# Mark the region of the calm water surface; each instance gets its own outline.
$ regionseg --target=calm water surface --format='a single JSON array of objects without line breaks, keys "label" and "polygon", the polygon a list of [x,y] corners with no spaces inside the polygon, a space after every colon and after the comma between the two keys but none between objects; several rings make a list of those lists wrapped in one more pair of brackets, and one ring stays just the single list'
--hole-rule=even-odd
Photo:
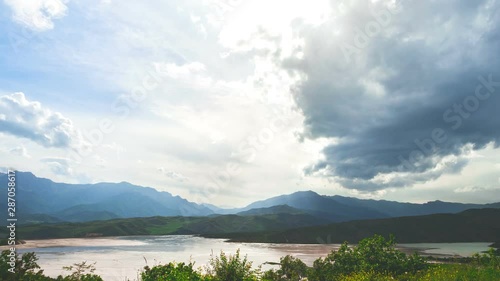
[{"label": "calm water surface", "polygon": [[[114,238],[45,240],[39,241],[42,247],[36,246],[30,248],[18,249],[18,253],[31,252],[36,252],[39,259],[38,263],[47,275],[54,277],[61,274],[68,274],[61,267],[84,261],[91,263],[96,262],[96,274],[100,275],[105,281],[112,280],[137,280],[139,271],[146,265],[152,266],[167,263],[171,261],[182,262],[195,261],[195,267],[205,266],[208,262],[212,253],[217,254],[221,251],[232,254],[238,249],[252,261],[255,266],[262,265],[263,269],[272,268],[265,262],[279,262],[280,257],[290,254],[303,260],[306,264],[311,265],[316,258],[326,256],[332,249],[337,249],[339,245],[270,244],[254,243],[232,243],[224,242],[224,239],[210,239],[192,236],[136,236],[134,237],[120,237]],[[418,248],[430,254],[456,254],[465,256],[488,249],[489,243],[455,243],[451,244],[435,243],[428,244],[405,244],[401,246],[412,248]],[[62,244],[66,246],[56,246]]]},{"label": "calm water surface", "polygon": [[[87,261],[91,263],[96,262],[96,274],[100,275],[105,281],[112,280],[137,280],[138,272],[146,265],[152,266],[167,263],[171,261],[182,262],[195,261],[195,267],[207,265],[212,253],[217,254],[223,251],[229,254],[234,254],[239,248],[242,255],[247,255],[249,260],[253,261],[254,267],[263,264],[263,269],[272,268],[264,262],[279,262],[280,257],[290,254],[302,259],[306,263],[310,264],[320,256],[326,256],[332,249],[336,249],[339,245],[308,245],[286,244],[236,243],[228,243],[221,239],[210,239],[198,237],[180,235],[182,236],[148,236],[122,237],[96,240],[97,244],[91,239],[78,239],[75,245],[62,247],[58,246],[35,248],[18,249],[18,253],[35,252],[39,258],[38,263],[47,275],[55,277],[60,274],[68,274],[61,268],[78,262]],[[80,245],[86,241],[89,245]],[[54,245],[58,244],[54,238]],[[72,239],[63,239],[67,242]]]}]

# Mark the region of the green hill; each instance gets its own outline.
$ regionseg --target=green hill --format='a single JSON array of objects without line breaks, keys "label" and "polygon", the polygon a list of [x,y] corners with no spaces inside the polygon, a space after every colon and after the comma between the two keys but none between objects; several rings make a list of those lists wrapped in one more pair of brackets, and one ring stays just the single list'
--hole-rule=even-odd
[{"label": "green hill", "polygon": [[455,214],[441,214],[383,219],[354,221],[310,227],[305,227],[280,231],[270,231],[258,233],[246,233],[211,235],[203,235],[209,237],[230,238],[230,241],[237,242],[296,243],[341,243],[345,241],[355,243],[374,234],[379,234],[387,237],[391,234],[395,235],[400,243],[449,242],[489,242],[497,241],[500,236],[500,209],[474,209]]},{"label": "green hill", "polygon": [[279,214],[283,213],[292,214],[303,214],[307,213],[303,210],[291,207],[289,205],[283,204],[285,205],[278,205],[270,207],[264,208],[257,208],[244,211],[237,213],[237,215],[256,215],[275,214]]},{"label": "green hill", "polygon": [[[306,214],[283,214],[272,214],[256,216],[249,216],[227,215],[211,217],[153,217],[139,218],[117,219],[76,223],[41,224],[27,225],[17,229],[17,238],[22,239],[72,238],[81,237],[108,236],[149,235],[192,234],[223,234],[241,232],[274,231],[283,230],[296,227],[317,225],[325,222]],[[2,237],[6,236],[6,229],[1,229],[0,233]]]}]

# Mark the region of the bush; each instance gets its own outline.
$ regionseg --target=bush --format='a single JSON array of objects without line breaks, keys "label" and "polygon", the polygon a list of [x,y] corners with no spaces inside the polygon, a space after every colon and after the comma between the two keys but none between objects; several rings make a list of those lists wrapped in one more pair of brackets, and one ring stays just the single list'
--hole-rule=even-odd
[{"label": "bush", "polygon": [[0,259],[0,280],[7,281],[22,281],[26,280],[33,281],[37,281],[54,280],[50,278],[43,275],[43,269],[42,271],[37,263],[38,259],[34,253],[25,253],[19,259],[19,255],[16,253],[14,257],[12,257],[15,263],[14,272],[15,273],[9,272],[10,267],[9,263],[11,259],[9,255],[11,252],[7,250],[1,252]]},{"label": "bush", "polygon": [[209,264],[206,269],[208,274],[209,280],[214,281],[257,281],[259,277],[260,273],[260,269],[254,270],[252,268],[252,262],[248,261],[246,256],[242,258],[240,256],[240,250],[238,249],[235,255],[227,255],[221,251],[220,255],[214,257],[212,254]]},{"label": "bush", "polygon": [[491,248],[490,248],[488,252],[484,254],[474,254],[472,257],[473,262],[476,266],[489,267],[496,269],[500,269],[500,257],[495,249]]},{"label": "bush", "polygon": [[63,277],[62,276],[58,276],[57,281],[103,281],[103,279],[99,276],[92,273],[95,271],[95,263],[91,264],[87,264],[87,263],[88,262],[84,261],[80,263],[76,263],[71,266],[63,267],[63,269],[64,269],[71,272],[71,274],[67,276]]},{"label": "bush", "polygon": [[289,255],[281,258],[280,261],[280,268],[277,270],[269,270],[265,272],[262,279],[266,281],[283,281],[287,280],[294,281],[299,281],[304,279],[307,275],[308,268],[304,262],[299,259]]},{"label": "bush", "polygon": [[312,271],[310,275],[310,280],[316,280],[321,281],[326,280],[337,279],[341,276],[346,276],[361,272],[378,275],[377,274],[392,276],[396,276],[407,273],[414,273],[426,268],[427,264],[425,260],[416,254],[408,256],[395,248],[395,241],[392,236],[388,241],[378,234],[372,237],[364,239],[356,246],[351,248],[347,243],[342,244],[338,251],[332,251],[325,259],[319,258],[314,262]]},{"label": "bush", "polygon": [[[15,261],[14,273],[9,272],[10,267],[9,263],[11,258],[9,257],[10,251],[3,251],[0,256],[0,280],[5,281],[103,281],[102,278],[97,275],[92,274],[95,269],[94,264],[88,265],[84,262],[63,268],[67,270],[73,271],[71,275],[63,277],[64,276],[59,276],[55,279],[50,277],[45,276],[37,263],[38,257],[32,252],[23,254],[20,259],[17,253],[13,258]],[[87,270],[91,273],[86,273]]]},{"label": "bush", "polygon": [[447,281],[451,280],[464,281],[483,281],[500,280],[500,270],[489,267],[479,267],[472,264],[441,264],[432,266],[427,270],[422,272],[403,280],[414,281]]},{"label": "bush", "polygon": [[144,271],[140,274],[143,281],[200,281],[205,280],[198,272],[193,269],[194,264],[192,263],[187,264],[183,263],[177,264],[172,262],[166,265],[159,265],[149,268],[148,266],[144,267]]}]

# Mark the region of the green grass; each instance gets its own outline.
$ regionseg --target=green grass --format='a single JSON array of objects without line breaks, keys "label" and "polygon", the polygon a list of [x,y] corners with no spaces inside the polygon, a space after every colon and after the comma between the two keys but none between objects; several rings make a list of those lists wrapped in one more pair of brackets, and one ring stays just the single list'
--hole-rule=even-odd
[{"label": "green grass", "polygon": [[[431,268],[406,280],[413,281],[413,280],[424,281],[487,281],[500,280],[500,270],[497,268],[481,266],[470,265],[448,264],[440,264],[431,267]],[[399,280],[405,280],[404,278]]]},{"label": "green grass", "polygon": [[395,277],[388,275],[372,272],[361,272],[339,277],[337,280],[348,281],[385,281],[389,280],[412,281],[495,281],[500,280],[500,270],[492,268],[469,265],[445,264],[435,265],[424,271],[414,274],[405,274]]}]

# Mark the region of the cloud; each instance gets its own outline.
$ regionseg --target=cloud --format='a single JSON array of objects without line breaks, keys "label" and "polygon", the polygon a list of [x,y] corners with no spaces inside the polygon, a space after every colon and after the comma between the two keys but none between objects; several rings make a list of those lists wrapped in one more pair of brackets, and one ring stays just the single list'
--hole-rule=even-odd
[{"label": "cloud", "polygon": [[12,9],[14,22],[15,21],[33,30],[42,31],[53,29],[54,27],[53,19],[64,17],[67,11],[66,0],[4,0],[5,3]]},{"label": "cloud", "polygon": [[19,92],[13,94],[0,96],[0,112],[3,112],[0,116],[0,132],[6,133],[17,137],[29,139],[36,143],[45,147],[68,148],[75,147],[84,142],[73,126],[72,121],[61,114],[42,107],[41,103],[28,100],[23,93]]},{"label": "cloud", "polygon": [[17,156],[21,156],[27,158],[31,158],[31,157],[28,153],[27,149],[23,146],[22,145],[14,148],[9,151],[10,153]]},{"label": "cloud", "polygon": [[456,193],[472,193],[490,191],[499,191],[500,189],[500,187],[493,187],[475,186],[463,186],[465,187],[458,188],[453,191]]},{"label": "cloud", "polygon": [[163,174],[169,178],[175,181],[182,182],[189,181],[189,179],[183,175],[177,172],[169,170],[163,167],[161,167],[157,169],[158,171],[159,172]]},{"label": "cloud", "polygon": [[[500,57],[495,53],[500,47],[500,20],[496,15],[500,6],[498,1],[455,1],[449,5],[438,3],[405,1],[397,8],[391,6],[394,1],[350,1],[332,7],[333,11],[329,20],[319,25],[297,24],[295,32],[305,41],[300,56],[293,55],[281,61],[284,69],[302,74],[303,79],[293,90],[294,99],[304,115],[304,137],[312,139],[328,138],[333,142],[323,150],[324,158],[305,169],[306,174],[317,174],[334,179],[345,187],[360,190],[378,190],[390,187],[402,187],[435,179],[446,173],[455,173],[466,165],[468,151],[483,148],[489,143],[500,144],[498,109],[500,105]],[[443,161],[450,157],[457,161]]]},{"label": "cloud", "polygon": [[73,174],[73,170],[70,166],[68,159],[64,158],[44,158],[40,160],[40,161],[46,164],[54,174],[61,176],[61,175],[65,176]]}]

